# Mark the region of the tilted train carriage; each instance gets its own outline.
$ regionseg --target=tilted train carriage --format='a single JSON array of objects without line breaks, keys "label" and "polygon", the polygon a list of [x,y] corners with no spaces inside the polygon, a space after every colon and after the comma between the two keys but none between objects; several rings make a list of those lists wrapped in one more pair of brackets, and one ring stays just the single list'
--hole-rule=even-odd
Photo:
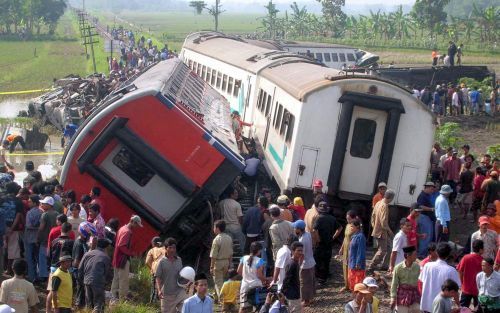
[{"label": "tilted train carriage", "polygon": [[296,194],[311,194],[313,180],[318,178],[327,184],[324,191],[340,200],[343,207],[347,202],[364,201],[365,209],[379,182],[383,181],[396,191],[395,205],[407,208],[416,198],[426,179],[429,163],[429,150],[432,145],[435,119],[426,106],[412,96],[411,92],[393,83],[370,76],[349,74],[317,64],[309,59],[286,51],[271,50],[249,44],[240,39],[213,32],[200,32],[189,35],[186,39],[180,56],[189,67],[230,101],[232,110],[238,110],[245,121],[254,123],[253,127],[245,128],[245,135],[255,138],[264,156],[263,165],[282,191],[287,189]]},{"label": "tilted train carriage", "polygon": [[170,59],[154,66],[121,89],[114,92],[80,127],[64,157],[61,179],[65,189],[74,189],[78,195],[88,193],[93,186],[101,186],[104,205],[102,213],[105,219],[117,217],[123,226],[134,213],[142,217],[144,227],[135,235],[132,246],[135,251],[142,252],[148,247],[152,237],[161,233],[165,236],[173,235],[179,242],[179,247],[190,251],[179,251],[194,258],[199,251],[195,247],[202,246],[210,236],[211,203],[234,179],[245,166],[239,155],[231,125],[229,103],[178,59]]}]

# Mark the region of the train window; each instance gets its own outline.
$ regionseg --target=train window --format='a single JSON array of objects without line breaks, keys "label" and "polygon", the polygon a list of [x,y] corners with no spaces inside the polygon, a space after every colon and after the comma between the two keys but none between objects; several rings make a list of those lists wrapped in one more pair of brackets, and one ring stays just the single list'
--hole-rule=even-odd
[{"label": "train window", "polygon": [[[234,90],[233,91],[233,95],[234,97],[238,97],[239,95],[239,90],[241,86],[241,80],[235,80]],[[248,106],[248,102],[246,102],[247,104]]]},{"label": "train window", "polygon": [[222,79],[222,74],[221,72],[217,72],[217,78],[216,87],[219,88],[221,87]]},{"label": "train window", "polygon": [[201,76],[201,69],[202,65],[199,63],[198,62],[197,69],[196,73],[200,76]]},{"label": "train window", "polygon": [[141,187],[145,186],[155,175],[155,174],[147,165],[143,160],[134,153],[125,148],[121,148],[119,152],[113,157],[112,162],[116,166],[137,183]]},{"label": "train window", "polygon": [[[279,104],[275,121],[274,126],[276,130],[279,130],[279,128],[281,124],[282,115],[283,111],[283,106],[280,104]],[[278,103],[277,104],[278,106]]]},{"label": "train window", "polygon": [[340,60],[341,62],[345,62],[346,60],[345,54],[343,53],[339,53]]},{"label": "train window", "polygon": [[189,66],[192,70],[192,62],[193,64],[192,60],[188,60],[188,68]]},{"label": "train window", "polygon": [[321,53],[316,53],[316,59],[321,62],[323,61],[323,54]]},{"label": "train window", "polygon": [[332,53],[332,62],[338,62],[338,54],[336,53]]},{"label": "train window", "polygon": [[347,56],[347,60],[352,62],[356,61],[355,60],[354,54],[350,53],[348,53]]},{"label": "train window", "polygon": [[231,95],[233,90],[233,82],[235,80],[231,77],[229,77],[228,84],[228,86],[227,91],[229,95]]},{"label": "train window", "polygon": [[221,87],[222,91],[224,91],[225,92],[227,87],[228,77],[225,73],[223,76],[222,85],[222,89]]},{"label": "train window", "polygon": [[325,62],[331,62],[331,58],[330,53],[324,53],[324,58]]},{"label": "train window", "polygon": [[265,114],[263,114],[267,117],[271,109],[272,103],[271,95],[268,95],[265,109]]},{"label": "train window", "polygon": [[210,85],[215,86],[216,76],[217,76],[217,72],[216,70],[212,70],[211,76]]},{"label": "train window", "polygon": [[211,75],[212,71],[211,68],[207,67],[207,73],[205,81],[209,84],[210,84],[211,79]]},{"label": "train window", "polygon": [[287,131],[286,133],[285,140],[287,143],[291,143],[293,134],[294,126],[295,119],[293,114],[289,114]]},{"label": "train window", "polygon": [[202,73],[201,78],[205,80],[206,78],[207,69],[205,65],[203,65],[202,68]]},{"label": "train window", "polygon": [[286,108],[284,111],[282,120],[279,131],[280,135],[284,135],[286,128],[286,127],[288,123],[289,116],[290,114]]},{"label": "train window", "polygon": [[196,72],[197,64],[197,62],[193,62],[193,66],[192,70],[195,72]]},{"label": "train window", "polygon": [[261,89],[259,89],[259,93],[257,103],[257,109],[261,110],[260,109],[262,104],[262,102],[264,91]]},{"label": "train window", "polygon": [[377,127],[376,122],[372,120],[359,118],[355,121],[353,133],[351,143],[350,152],[351,156],[361,158],[369,159],[372,154],[375,136]]}]

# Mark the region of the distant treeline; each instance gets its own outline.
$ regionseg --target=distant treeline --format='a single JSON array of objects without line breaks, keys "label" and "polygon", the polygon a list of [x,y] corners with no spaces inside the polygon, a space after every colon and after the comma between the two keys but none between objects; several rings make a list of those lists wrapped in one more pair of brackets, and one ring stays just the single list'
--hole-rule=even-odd
[{"label": "distant treeline", "polygon": [[474,9],[474,5],[479,9],[484,9],[490,6],[499,6],[499,0],[451,0],[449,4],[447,5],[446,10],[449,15],[463,18],[469,16]]},{"label": "distant treeline", "polygon": [[64,13],[67,3],[63,0],[0,0],[0,33],[5,34],[10,34],[14,33],[18,34],[22,37],[28,37],[33,34],[40,35],[43,29],[46,33],[50,35],[54,34],[59,19]]}]

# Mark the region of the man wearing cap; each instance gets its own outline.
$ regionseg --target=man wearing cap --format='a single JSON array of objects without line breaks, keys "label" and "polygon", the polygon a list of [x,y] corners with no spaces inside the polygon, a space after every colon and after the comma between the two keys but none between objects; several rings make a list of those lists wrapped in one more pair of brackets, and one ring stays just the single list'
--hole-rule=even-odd
[{"label": "man wearing cap", "polygon": [[408,247],[408,235],[411,230],[411,222],[405,218],[400,219],[400,230],[395,236],[393,242],[392,253],[391,251],[390,261],[389,272],[392,272],[395,266],[400,263],[404,261],[404,255],[403,248]]},{"label": "man wearing cap", "polygon": [[482,240],[473,240],[472,243],[472,252],[464,256],[460,261],[457,267],[459,273],[460,279],[463,283],[462,288],[462,293],[460,297],[460,305],[464,307],[469,307],[473,299],[474,301],[474,307],[478,307],[478,289],[476,283],[476,275],[482,271],[481,264],[483,260],[482,256],[484,249],[484,245]]},{"label": "man wearing cap", "polygon": [[38,260],[39,276],[42,281],[46,281],[49,277],[47,261],[48,249],[48,240],[49,234],[52,228],[56,225],[56,221],[58,213],[53,209],[54,201],[52,197],[46,197],[40,201],[40,207],[43,212],[40,219],[40,224],[37,236],[37,241],[39,245],[39,255]]},{"label": "man wearing cap", "polygon": [[272,206],[269,211],[272,219],[272,223],[269,229],[269,233],[272,243],[273,259],[276,260],[278,250],[285,244],[289,236],[294,233],[292,224],[289,222],[282,219],[281,214],[281,210],[276,206]]},{"label": "man wearing cap", "polygon": [[387,268],[388,258],[388,253],[390,241],[394,235],[389,225],[389,205],[395,197],[395,192],[389,188],[385,193],[384,198],[376,204],[372,212],[371,219],[372,232],[371,234],[378,246],[377,250],[368,269],[368,272],[372,271],[378,267],[382,269]]},{"label": "man wearing cap", "polygon": [[417,258],[416,248],[414,246],[410,246],[403,248],[404,257],[404,261],[396,265],[394,269],[390,292],[391,296],[391,308],[392,310],[396,309],[398,313],[420,313],[420,296],[418,288],[418,279],[420,272],[420,266],[415,262]]},{"label": "man wearing cap", "polygon": [[354,299],[345,305],[344,310],[345,313],[372,313],[372,307],[370,299],[372,297],[371,293],[366,285],[362,283],[359,283],[354,286],[353,296],[354,294]]},{"label": "man wearing cap", "polygon": [[280,195],[277,199],[277,204],[281,211],[281,218],[286,221],[291,222],[295,221],[294,220],[291,210],[288,207],[290,203],[288,196],[284,195]]},{"label": "man wearing cap", "polygon": [[299,239],[299,240],[303,245],[303,251],[304,259],[301,265],[300,274],[300,290],[302,302],[303,306],[308,306],[312,300],[314,296],[315,290],[315,267],[316,263],[314,258],[313,249],[312,237],[309,233],[305,231],[305,222],[302,220],[298,220],[293,224],[295,232]]},{"label": "man wearing cap", "polygon": [[313,196],[320,195],[318,194],[323,194],[323,184],[322,180],[318,179],[315,179],[313,183]]},{"label": "man wearing cap", "polygon": [[341,233],[343,229],[334,216],[330,214],[330,208],[328,202],[323,200],[318,203],[317,209],[319,214],[313,225],[313,231],[317,232],[319,236],[319,242],[314,251],[314,258],[316,262],[316,276],[320,284],[325,284],[330,273],[330,263],[332,255],[333,242]]},{"label": "man wearing cap", "polygon": [[378,192],[373,196],[372,201],[372,210],[378,202],[384,198],[384,195],[387,189],[387,184],[384,182],[380,182],[378,185]]},{"label": "man wearing cap", "polygon": [[481,216],[478,221],[479,226],[479,230],[475,232],[471,235],[471,244],[476,240],[482,240],[484,244],[484,250],[482,255],[484,259],[489,258],[495,259],[496,254],[498,249],[498,234],[494,231],[489,228],[489,218],[486,216]]},{"label": "man wearing cap", "polygon": [[375,278],[369,276],[364,278],[362,284],[366,285],[372,296],[371,303],[373,311],[373,313],[378,313],[379,311],[379,307],[380,301],[375,295],[379,287]]},{"label": "man wearing cap", "polygon": [[195,280],[194,285],[196,291],[195,295],[192,296],[185,300],[182,307],[182,313],[209,313],[213,312],[213,300],[207,295],[208,291],[208,282],[206,274],[200,273],[195,276]]},{"label": "man wearing cap", "polygon": [[50,292],[47,297],[52,299],[52,308],[58,313],[71,313],[72,311],[73,291],[71,274],[69,273],[69,269],[72,263],[72,257],[69,255],[62,255],[59,260],[58,268],[52,275],[51,282],[52,280],[52,287]]},{"label": "man wearing cap", "polygon": [[104,250],[109,246],[109,240],[105,238],[99,238],[97,241],[97,248],[86,253],[79,264],[78,273],[78,277],[80,281],[83,281],[85,288],[86,306],[95,313],[104,313],[105,297],[105,284],[112,278],[111,263],[111,259]]},{"label": "man wearing cap", "polygon": [[226,223],[222,220],[217,220],[214,224],[213,231],[216,236],[213,241],[210,252],[210,272],[213,276],[216,292],[216,300],[220,299],[220,292],[224,282],[224,279],[230,267],[233,254],[233,243],[232,239],[225,231]]},{"label": "man wearing cap", "polygon": [[138,215],[133,215],[128,223],[120,228],[117,234],[116,241],[112,263],[114,274],[111,289],[112,297],[124,300],[128,296],[129,288],[129,277],[130,265],[129,258],[135,254],[130,248],[131,241],[134,230],[140,227],[143,227],[141,219]]},{"label": "man wearing cap", "polygon": [[460,179],[460,172],[462,163],[458,157],[458,152],[455,148],[452,151],[452,156],[448,158],[443,162],[444,178],[445,183],[451,187],[453,191],[450,197],[450,202],[453,203],[456,196],[456,191],[457,185]]},{"label": "man wearing cap", "polygon": [[436,241],[439,242],[443,241],[448,243],[450,233],[449,226],[451,219],[449,204],[449,198],[453,190],[449,185],[443,185],[440,190],[440,194],[436,200],[435,206],[436,222],[436,227],[435,231],[436,235]]}]

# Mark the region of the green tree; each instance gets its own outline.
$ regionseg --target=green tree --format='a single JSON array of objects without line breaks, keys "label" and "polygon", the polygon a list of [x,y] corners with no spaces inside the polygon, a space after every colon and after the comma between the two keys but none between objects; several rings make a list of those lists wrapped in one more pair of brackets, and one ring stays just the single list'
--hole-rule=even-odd
[{"label": "green tree", "polygon": [[308,22],[308,17],[309,13],[308,13],[306,8],[304,5],[301,9],[296,2],[292,2],[294,3],[290,6],[292,10],[291,17],[291,27],[294,34],[303,37],[308,30],[309,25]]},{"label": "green tree", "polygon": [[203,1],[190,1],[189,6],[194,8],[197,15],[201,15],[204,8],[205,9],[206,7],[206,3]]},{"label": "green tree", "polygon": [[270,39],[275,39],[279,22],[277,15],[279,11],[280,10],[276,9],[276,5],[270,0],[268,4],[264,7],[266,8],[267,12],[266,16],[261,19],[262,24],[264,28],[264,31],[269,34],[268,35]]},{"label": "green tree", "polygon": [[316,0],[321,3],[323,16],[333,37],[340,37],[344,34],[345,30],[345,26],[347,15],[342,11],[342,7],[345,6],[345,0]]},{"label": "green tree", "polygon": [[215,31],[218,31],[219,25],[219,15],[226,11],[222,10],[222,4],[220,4],[220,0],[216,0],[214,5],[211,6],[213,7],[207,8],[207,9],[210,15],[212,15],[214,18],[214,23]]},{"label": "green tree", "polygon": [[447,18],[447,14],[445,11],[445,7],[451,0],[416,0],[416,1],[412,9],[412,15],[418,18],[416,19],[422,21],[422,25],[425,25],[430,35],[433,39],[438,26],[446,22]]}]

